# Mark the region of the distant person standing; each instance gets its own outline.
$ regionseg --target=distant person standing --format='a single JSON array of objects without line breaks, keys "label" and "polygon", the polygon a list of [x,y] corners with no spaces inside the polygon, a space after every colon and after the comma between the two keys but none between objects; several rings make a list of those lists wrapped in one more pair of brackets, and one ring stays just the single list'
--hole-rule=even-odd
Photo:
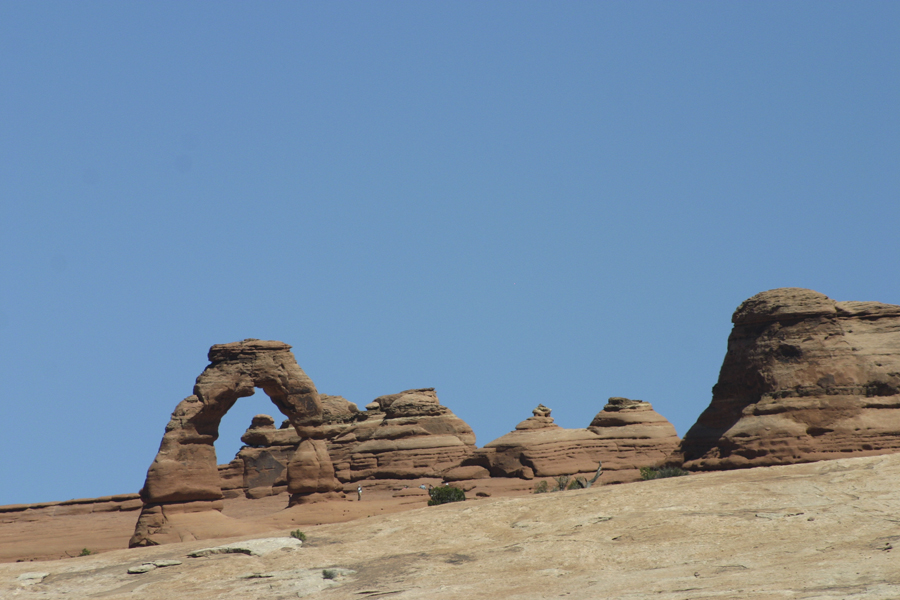
[{"label": "distant person standing", "polygon": [[357,491],[358,497],[358,501],[361,501],[362,493],[362,489],[361,485],[358,485]]}]

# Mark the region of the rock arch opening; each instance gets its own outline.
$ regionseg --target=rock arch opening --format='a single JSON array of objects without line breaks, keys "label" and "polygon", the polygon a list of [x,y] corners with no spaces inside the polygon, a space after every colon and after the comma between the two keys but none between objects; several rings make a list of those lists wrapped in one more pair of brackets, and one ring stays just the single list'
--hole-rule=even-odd
[{"label": "rock arch opening", "polygon": [[261,388],[255,388],[255,393],[249,396],[240,398],[221,419],[218,428],[218,438],[214,444],[216,452],[217,462],[220,465],[226,464],[235,459],[238,453],[246,444],[240,438],[250,426],[255,415],[264,414],[272,416],[277,428],[287,418],[279,412],[277,408]]}]

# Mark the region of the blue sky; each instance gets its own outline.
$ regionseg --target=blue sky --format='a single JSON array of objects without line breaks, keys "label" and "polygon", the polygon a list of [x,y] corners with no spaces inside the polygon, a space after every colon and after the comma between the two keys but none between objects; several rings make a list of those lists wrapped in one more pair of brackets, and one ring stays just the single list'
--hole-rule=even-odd
[{"label": "blue sky", "polygon": [[[481,445],[509,431],[541,402],[564,427],[585,427],[612,395],[648,400],[684,434],[709,402],[737,304],[757,292],[783,286],[809,287],[837,299],[900,303],[900,110],[900,4],[888,2],[316,3],[294,2],[34,2],[0,2],[0,374],[4,383],[0,408],[0,504],[68,499],[138,491],[172,410],[191,390],[210,345],[252,337],[286,341],[321,392],[342,395],[362,406],[379,395],[416,387],[436,387],[441,401],[472,426]],[[223,461],[232,457],[252,414],[276,411],[261,391],[225,415],[217,448]]]}]

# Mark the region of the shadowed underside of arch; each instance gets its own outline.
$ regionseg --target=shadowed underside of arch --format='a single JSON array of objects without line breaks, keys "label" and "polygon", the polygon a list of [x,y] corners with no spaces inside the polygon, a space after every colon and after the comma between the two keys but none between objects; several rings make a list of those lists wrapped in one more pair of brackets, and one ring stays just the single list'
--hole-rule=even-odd
[{"label": "shadowed underside of arch", "polygon": [[263,389],[280,411],[288,418],[302,440],[287,469],[288,490],[294,502],[303,496],[333,492],[340,488],[323,439],[319,439],[322,410],[315,385],[297,363],[287,343],[249,339],[244,341],[211,346],[208,356],[210,363],[197,379],[192,395],[178,404],[165,431],[158,454],[149,469],[141,495],[144,505],[129,546],[143,546],[180,540],[183,536],[170,525],[171,515],[222,510],[222,497],[214,445],[221,419],[239,398],[252,395],[257,387]]}]

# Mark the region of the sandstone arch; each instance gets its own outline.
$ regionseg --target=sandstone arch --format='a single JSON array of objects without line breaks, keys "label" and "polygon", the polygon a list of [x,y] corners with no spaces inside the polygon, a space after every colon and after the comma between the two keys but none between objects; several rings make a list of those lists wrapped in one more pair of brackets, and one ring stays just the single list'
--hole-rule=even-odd
[{"label": "sandstone arch", "polygon": [[130,547],[156,544],[166,541],[180,541],[185,535],[172,525],[172,515],[210,511],[221,511],[223,494],[220,486],[214,443],[217,438],[220,420],[239,398],[252,395],[256,388],[261,388],[291,423],[302,440],[288,467],[287,480],[292,504],[310,495],[333,493],[340,488],[321,433],[322,409],[315,386],[297,363],[287,343],[248,339],[243,341],[211,346],[208,356],[210,363],[196,381],[192,395],[178,404],[165,431],[158,454],[149,469],[141,495],[144,504]]}]

